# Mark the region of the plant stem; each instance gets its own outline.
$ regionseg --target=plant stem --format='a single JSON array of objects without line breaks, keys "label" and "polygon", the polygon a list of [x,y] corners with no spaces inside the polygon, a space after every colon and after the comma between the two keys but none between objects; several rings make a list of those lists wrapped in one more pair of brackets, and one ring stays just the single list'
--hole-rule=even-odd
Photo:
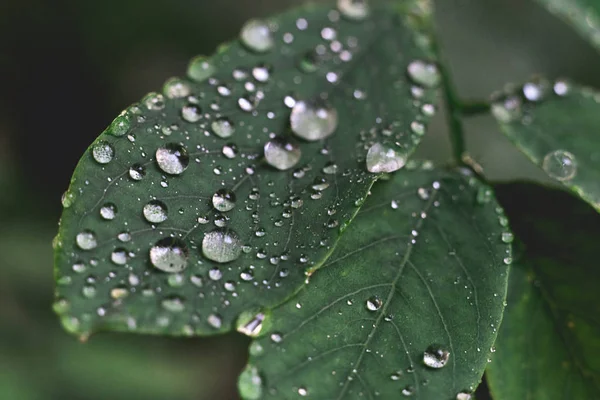
[{"label": "plant stem", "polygon": [[467,117],[481,115],[490,113],[490,103],[486,101],[480,100],[463,100],[459,105],[461,113],[463,117]]},{"label": "plant stem", "polygon": [[459,165],[464,165],[463,156],[466,151],[466,146],[464,136],[464,129],[462,120],[463,112],[460,100],[455,88],[448,70],[442,62],[439,65],[442,81],[442,87],[444,95],[444,99],[447,109],[447,118],[450,130],[450,139],[454,161]]}]

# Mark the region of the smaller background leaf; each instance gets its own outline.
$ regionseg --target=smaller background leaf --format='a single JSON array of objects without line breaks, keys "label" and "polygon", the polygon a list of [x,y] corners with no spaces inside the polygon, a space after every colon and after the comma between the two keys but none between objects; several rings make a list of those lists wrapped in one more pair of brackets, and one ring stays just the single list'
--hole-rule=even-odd
[{"label": "smaller background leaf", "polygon": [[500,124],[503,133],[532,161],[544,170],[547,175],[566,186],[600,211],[600,142],[598,132],[600,125],[600,92],[561,80],[552,83],[542,80],[527,83],[517,91],[510,94],[493,104],[492,112]]},{"label": "smaller background leaf", "polygon": [[487,372],[488,381],[495,400],[524,399],[548,400],[561,399],[600,399],[600,391],[600,274],[598,270],[598,239],[600,235],[600,216],[590,207],[567,193],[531,184],[522,183],[497,186],[497,195],[510,217],[515,234],[524,242],[525,252],[511,273],[507,307],[497,342],[497,353]]}]

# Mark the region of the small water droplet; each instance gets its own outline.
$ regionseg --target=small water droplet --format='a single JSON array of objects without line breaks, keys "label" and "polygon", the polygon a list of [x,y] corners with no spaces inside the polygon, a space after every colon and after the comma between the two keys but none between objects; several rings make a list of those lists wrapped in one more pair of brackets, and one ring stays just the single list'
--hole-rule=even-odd
[{"label": "small water droplet", "polygon": [[431,345],[423,354],[423,362],[426,366],[431,368],[438,369],[444,367],[448,361],[450,357],[450,352],[437,345]]},{"label": "small water droplet", "polygon": [[456,395],[456,400],[470,400],[472,399],[472,395],[470,393],[466,392],[461,392]]},{"label": "small water droplet", "polygon": [[185,307],[184,302],[181,298],[174,296],[173,297],[169,297],[163,300],[162,301],[162,307],[171,312],[180,312],[184,311]]},{"label": "small water droplet", "polygon": [[514,235],[510,232],[503,232],[501,236],[504,243],[512,243],[514,239]]},{"label": "small water droplet", "polygon": [[270,337],[271,341],[275,343],[281,343],[283,339],[282,335],[279,333],[274,333],[270,335]]},{"label": "small water droplet", "polygon": [[207,321],[212,328],[220,329],[222,325],[222,319],[219,315],[215,314],[210,314],[207,319]]},{"label": "small water droplet", "polygon": [[167,97],[171,99],[187,97],[190,94],[191,90],[188,84],[179,78],[171,78],[165,83],[164,88],[164,92]]},{"label": "small water droplet", "polygon": [[263,312],[256,313],[250,312],[245,312],[240,315],[237,322],[237,331],[247,336],[252,337],[258,337],[263,327],[266,316]]},{"label": "small water droplet", "polygon": [[142,180],[146,173],[145,167],[143,165],[139,164],[135,164],[131,166],[129,170],[129,174],[130,178],[136,181],[138,181]]},{"label": "small water droplet", "polygon": [[366,301],[366,306],[369,311],[376,311],[380,309],[382,307],[383,303],[381,299],[375,296],[370,298]]},{"label": "small water droplet", "polygon": [[232,122],[228,118],[224,117],[216,120],[210,125],[214,133],[221,138],[228,138],[232,136],[235,131],[235,128]]},{"label": "small water droplet", "polygon": [[145,218],[148,222],[157,224],[165,221],[168,217],[168,209],[166,205],[162,202],[157,200],[153,200],[146,204],[143,209],[143,214]]},{"label": "small water droplet", "polygon": [[269,27],[265,22],[258,20],[249,20],[242,28],[240,38],[243,44],[251,50],[257,52],[266,52],[272,49],[274,45],[274,40]]},{"label": "small water droplet", "polygon": [[200,107],[198,105],[194,104],[190,104],[183,106],[183,107],[181,111],[181,115],[184,120],[190,123],[195,123],[202,119],[202,111]]},{"label": "small water droplet", "polygon": [[352,20],[363,20],[369,16],[370,10],[368,0],[337,0],[337,7],[341,14],[345,17]]},{"label": "small water droplet", "polygon": [[212,76],[216,71],[216,69],[212,63],[207,59],[203,56],[197,56],[191,60],[188,69],[188,76],[192,79],[197,82],[202,82]]},{"label": "small water droplet", "polygon": [[437,66],[433,63],[428,62],[421,60],[415,60],[410,63],[408,67],[408,74],[411,79],[417,84],[423,86],[427,88],[432,88],[438,86],[441,79],[441,75],[439,70]]},{"label": "small water droplet", "polygon": [[230,190],[222,188],[224,189],[220,189],[213,195],[212,200],[213,207],[217,210],[221,212],[226,212],[231,210],[235,207],[236,197],[234,193]]},{"label": "small water droplet", "polygon": [[143,100],[143,102],[148,110],[153,111],[159,111],[165,108],[165,100],[163,95],[162,94],[154,93],[149,93]]},{"label": "small water droplet", "polygon": [[263,382],[258,370],[255,366],[247,365],[245,369],[241,373],[238,379],[238,388],[240,396],[245,400],[257,400],[263,398]]},{"label": "small water droplet", "polygon": [[211,260],[221,263],[226,263],[234,260],[238,258],[242,251],[242,245],[239,237],[233,230],[217,229],[205,234],[202,243],[202,251],[205,257]]},{"label": "small water droplet", "polygon": [[308,391],[307,389],[303,387],[299,387],[298,390],[298,394],[303,397],[307,396],[308,395]]},{"label": "small water droplet", "polygon": [[292,168],[300,161],[301,155],[300,147],[296,144],[281,137],[277,136],[266,143],[264,147],[264,155],[267,162],[272,166],[279,170],[286,170]]},{"label": "small water droplet", "polygon": [[114,119],[109,128],[108,133],[114,136],[119,137],[123,136],[129,131],[130,127],[130,123],[128,118],[124,115],[120,115]]},{"label": "small water droplet", "polygon": [[150,260],[153,266],[162,271],[169,273],[177,273],[182,271],[188,266],[188,248],[182,240],[169,237],[159,240],[150,250]]},{"label": "small water droplet", "polygon": [[338,124],[338,113],[335,109],[320,100],[315,100],[311,101],[298,101],[294,106],[290,115],[291,128],[296,135],[308,141],[315,141],[323,139],[333,134]]},{"label": "small water droplet", "polygon": [[91,250],[97,247],[97,242],[96,235],[90,230],[85,230],[76,235],[76,242],[79,247],[83,250]]},{"label": "small water droplet", "polygon": [[189,163],[189,158],[186,148],[178,144],[170,143],[157,149],[156,154],[156,161],[160,169],[164,172],[171,175],[180,175],[185,171]]},{"label": "small water droplet", "polygon": [[368,151],[366,159],[367,170],[372,173],[387,173],[396,171],[404,167],[406,163],[406,157],[397,151],[380,143],[376,143],[372,145]]},{"label": "small water droplet", "polygon": [[567,181],[573,179],[577,173],[577,162],[575,156],[570,152],[563,150],[557,150],[547,154],[543,159],[542,168],[549,176],[560,181]]},{"label": "small water droplet", "polygon": [[95,161],[101,164],[107,164],[111,162],[113,158],[115,153],[114,149],[111,144],[105,141],[100,141],[95,144],[92,149],[92,154]]},{"label": "small water droplet", "polygon": [[491,110],[493,116],[501,122],[505,123],[509,123],[514,121],[520,118],[522,114],[522,102],[520,98],[516,96],[511,96],[494,102],[492,103]]},{"label": "small water droplet", "polygon": [[406,397],[412,396],[414,393],[414,387],[413,387],[409,385],[402,389],[401,393]]},{"label": "small water droplet", "polygon": [[115,218],[118,211],[116,205],[112,203],[106,203],[101,207],[100,212],[101,217],[106,220],[112,220]]},{"label": "small water droplet", "polygon": [[111,260],[114,264],[119,265],[125,265],[127,262],[128,258],[128,254],[126,250],[122,248],[121,248],[114,250],[111,254]]},{"label": "small water droplet", "polygon": [[255,79],[259,82],[263,83],[268,81],[270,77],[271,71],[271,67],[264,64],[260,64],[252,69],[252,74]]}]

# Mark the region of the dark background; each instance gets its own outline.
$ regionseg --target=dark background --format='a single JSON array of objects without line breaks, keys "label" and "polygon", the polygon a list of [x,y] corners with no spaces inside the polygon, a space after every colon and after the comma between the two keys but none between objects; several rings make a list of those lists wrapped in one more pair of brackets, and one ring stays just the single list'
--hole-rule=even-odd
[{"label": "dark background", "polygon": [[[300,2],[295,0],[2,0],[0,7],[0,225],[0,398],[9,400],[98,399],[193,400],[236,399],[235,381],[245,361],[247,340],[236,335],[206,339],[174,339],[118,334],[99,334],[83,345],[64,333],[51,311],[53,283],[51,242],[61,210],[60,196],[67,187],[73,169],[83,151],[122,109],[158,87],[170,76],[184,74],[188,60],[196,54],[210,55],[218,44],[235,36],[246,19],[268,15]],[[550,77],[569,77],[583,83],[600,86],[600,57],[581,38],[530,0],[437,0],[439,32],[460,93],[467,98],[485,98],[508,82],[521,82],[538,72]],[[542,174],[508,144],[488,116],[468,120],[468,145],[473,157],[482,164],[489,179],[504,180],[526,177],[542,179]],[[443,163],[448,160],[448,147],[441,113],[419,154]]]}]

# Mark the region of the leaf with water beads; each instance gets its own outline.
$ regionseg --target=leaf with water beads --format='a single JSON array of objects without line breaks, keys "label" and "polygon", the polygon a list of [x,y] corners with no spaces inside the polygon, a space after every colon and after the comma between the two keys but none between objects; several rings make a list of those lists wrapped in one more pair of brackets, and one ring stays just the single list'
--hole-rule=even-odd
[{"label": "leaf with water beads", "polygon": [[513,266],[510,275],[507,306],[496,344],[496,354],[486,373],[494,400],[531,399],[559,400],[564,399],[600,399],[600,291],[600,274],[598,270],[598,238],[600,234],[600,217],[595,210],[569,193],[529,183],[497,185],[496,190],[499,201],[503,204],[522,249]]},{"label": "leaf with water beads", "polygon": [[[435,72],[434,55],[429,47],[428,14],[409,12],[412,2],[381,1],[371,4],[340,0],[337,5],[310,5],[266,21],[254,20],[243,26],[239,41],[226,45],[212,58],[196,57],[190,64],[187,78],[168,79],[162,94],[153,93],[123,112],[95,142],[78,165],[63,203],[65,208],[55,243],[57,291],[56,308],[67,330],[84,336],[98,330],[107,329],[178,335],[204,335],[228,331],[245,311],[273,307],[297,291],[308,275],[320,267],[363,202],[377,175],[367,171],[366,151],[378,142],[397,149],[401,168],[418,143],[431,114],[423,112],[422,104],[433,105],[436,86],[423,81],[422,72],[408,66],[416,60],[428,66],[425,79]],[[307,69],[307,56],[313,67]]]},{"label": "leaf with water beads", "polygon": [[259,373],[262,399],[293,399],[304,396],[317,399],[417,398],[422,400],[469,399],[480,380],[489,358],[503,311],[511,249],[502,237],[507,232],[506,219],[492,194],[484,198],[478,194],[491,191],[468,172],[455,172],[414,170],[396,173],[390,180],[376,184],[369,199],[343,237],[324,268],[315,272],[307,286],[288,302],[274,309],[269,319],[271,329],[264,329],[251,346],[249,368]]},{"label": "leaf with water beads", "polygon": [[532,161],[541,168],[550,177],[563,184],[600,211],[600,142],[598,132],[600,128],[600,93],[592,89],[573,84],[563,80],[558,80],[552,83],[541,78],[521,86],[518,91],[513,91],[495,100],[492,106],[492,113],[498,121],[504,134]]}]

